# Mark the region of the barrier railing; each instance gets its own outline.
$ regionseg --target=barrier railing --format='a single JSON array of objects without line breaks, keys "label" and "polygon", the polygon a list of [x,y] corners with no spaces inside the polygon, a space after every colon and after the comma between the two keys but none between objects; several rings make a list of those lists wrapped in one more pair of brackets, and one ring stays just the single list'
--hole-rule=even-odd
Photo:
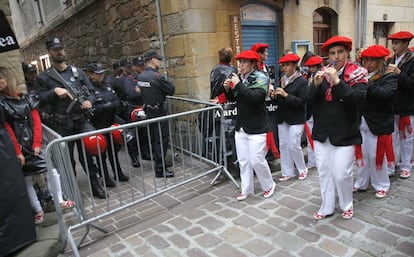
[{"label": "barrier railing", "polygon": [[[56,168],[60,173],[62,188],[65,196],[75,201],[73,212],[63,215],[60,205],[55,201],[55,205],[62,238],[62,251],[66,248],[68,241],[75,256],[80,256],[78,249],[83,243],[92,227],[104,233],[108,232],[98,224],[101,219],[173,189],[177,188],[211,174],[215,175],[210,184],[215,184],[221,175],[225,175],[239,188],[238,184],[227,169],[227,155],[223,125],[223,110],[221,106],[207,102],[175,97],[167,97],[168,115],[155,118],[65,137],[61,137],[48,128],[44,129],[44,134],[49,135],[49,143],[46,148],[46,159],[49,173],[52,168]],[[86,164],[85,169],[87,183],[81,183],[79,178],[83,172],[81,168],[77,171],[71,162],[68,144],[79,142],[78,155],[82,155],[87,163],[85,144],[81,139],[98,134],[108,134],[107,149],[111,147],[113,159],[118,154],[121,167],[130,178],[128,182],[120,182],[116,165],[114,169],[116,187],[110,189],[106,187],[105,175],[100,178],[103,189],[110,194],[104,199],[94,198],[89,175],[91,171],[88,167],[95,165],[101,170],[106,161],[102,155],[98,154],[95,158],[95,164],[90,165]],[[162,172],[156,172],[156,167],[160,164],[153,161],[143,161],[142,154],[149,148],[149,158],[155,160],[154,150],[159,145],[161,152],[168,150],[168,155],[161,157]],[[138,153],[138,159],[140,167],[132,168],[132,160],[128,154],[135,146]],[[122,142],[115,140],[112,131],[122,131]],[[81,228],[85,229],[76,242],[72,233]],[[162,142],[166,135],[168,139],[168,144],[156,144],[157,140]],[[122,143],[123,149],[117,154],[120,146],[115,142]],[[105,150],[97,143],[99,153]],[[148,144],[144,144],[143,140],[148,140]],[[164,133],[168,129],[168,135]],[[174,176],[170,177],[172,171]]]}]

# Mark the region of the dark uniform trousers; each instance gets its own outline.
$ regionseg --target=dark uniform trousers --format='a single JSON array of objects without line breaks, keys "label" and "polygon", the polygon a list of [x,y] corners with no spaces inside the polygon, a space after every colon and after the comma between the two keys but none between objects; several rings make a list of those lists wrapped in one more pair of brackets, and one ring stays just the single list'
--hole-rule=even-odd
[{"label": "dark uniform trousers", "polygon": [[[155,168],[157,172],[163,171],[164,166],[166,169],[165,157],[168,149],[169,137],[169,125],[168,121],[163,121],[155,123],[151,123],[149,127],[150,131],[151,143],[153,148],[152,151],[154,156]],[[146,112],[149,118],[154,118],[163,116],[167,115],[166,106],[165,104],[161,104],[160,110],[156,111],[149,111],[147,107]],[[163,162],[164,159],[164,164]]]},{"label": "dark uniform trousers", "polygon": [[[85,118],[83,114],[76,115],[66,114],[54,114],[55,118],[54,120],[53,129],[58,133],[63,136],[73,135],[75,134],[87,132],[95,130],[92,124]],[[72,165],[74,169],[76,176],[74,153],[74,148],[75,142],[77,146],[78,154],[79,161],[84,170],[87,171],[86,167],[87,166],[90,178],[93,184],[96,180],[96,175],[98,172],[98,168],[94,163],[91,155],[85,151],[86,159],[86,165],[84,155],[82,148],[82,142],[79,140],[75,141],[68,142],[69,151]]]}]

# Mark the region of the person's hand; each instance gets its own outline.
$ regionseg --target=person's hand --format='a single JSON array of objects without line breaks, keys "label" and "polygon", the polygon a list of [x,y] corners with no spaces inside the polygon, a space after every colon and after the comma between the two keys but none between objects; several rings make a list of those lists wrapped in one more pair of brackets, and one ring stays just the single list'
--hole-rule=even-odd
[{"label": "person's hand", "polygon": [[268,93],[271,98],[273,94],[274,96],[274,85],[270,84],[268,86],[268,92],[270,93]]},{"label": "person's hand", "polygon": [[135,92],[137,93],[141,93],[141,90],[139,86],[135,86]]},{"label": "person's hand", "polygon": [[398,75],[399,73],[400,75],[401,70],[399,69],[397,65],[393,64],[389,64],[387,67],[387,72],[392,72]]},{"label": "person's hand", "polygon": [[23,154],[18,154],[20,155],[17,155],[18,162],[19,162],[22,167],[25,163],[25,156],[24,158]]},{"label": "person's hand", "polygon": [[276,90],[275,94],[278,95],[279,95],[285,98],[289,95],[288,94],[283,88],[279,87],[276,89]]},{"label": "person's hand", "polygon": [[340,83],[340,81],[339,76],[337,71],[336,69],[332,67],[329,67],[325,70],[325,74],[329,76],[329,77],[335,86],[336,85]]},{"label": "person's hand", "polygon": [[63,99],[64,98],[71,98],[69,99],[73,100],[73,96],[64,88],[58,87],[57,86],[54,90],[55,93],[58,97]]},{"label": "person's hand", "polygon": [[81,106],[82,109],[88,109],[92,108],[92,103],[88,100],[87,100],[83,102]]},{"label": "person's hand", "polygon": [[34,151],[34,155],[37,156],[41,153],[42,150],[41,147],[36,147],[32,150]]},{"label": "person's hand", "polygon": [[313,78],[313,82],[316,87],[319,87],[321,84],[323,80],[324,74],[324,72],[323,71],[320,71],[316,72],[316,73]]}]

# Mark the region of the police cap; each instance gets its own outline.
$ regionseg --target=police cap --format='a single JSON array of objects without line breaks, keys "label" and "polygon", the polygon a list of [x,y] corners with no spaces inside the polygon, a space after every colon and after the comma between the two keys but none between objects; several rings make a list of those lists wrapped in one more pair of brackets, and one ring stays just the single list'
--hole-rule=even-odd
[{"label": "police cap", "polygon": [[61,39],[56,37],[52,38],[46,41],[46,44],[47,50],[62,49],[64,48],[64,45]]},{"label": "police cap", "polygon": [[160,60],[164,59],[163,58],[162,56],[157,53],[158,52],[154,50],[150,50],[146,52],[145,51],[143,58],[144,56],[144,60],[147,61],[153,58]]},{"label": "police cap", "polygon": [[37,70],[36,66],[33,65],[29,63],[30,64],[24,63],[22,63],[23,71],[24,73],[37,72]]},{"label": "police cap", "polygon": [[128,67],[132,66],[132,63],[130,59],[126,58],[127,59],[122,59],[120,62],[120,66],[126,67],[124,66]]},{"label": "police cap", "polygon": [[88,72],[93,72],[99,74],[103,73],[104,71],[105,73],[105,70],[102,64],[97,62],[92,62],[94,63],[90,63],[86,65],[85,70]]},{"label": "police cap", "polygon": [[140,66],[144,65],[144,58],[141,56],[139,56],[137,57],[132,60],[132,64],[136,66]]}]

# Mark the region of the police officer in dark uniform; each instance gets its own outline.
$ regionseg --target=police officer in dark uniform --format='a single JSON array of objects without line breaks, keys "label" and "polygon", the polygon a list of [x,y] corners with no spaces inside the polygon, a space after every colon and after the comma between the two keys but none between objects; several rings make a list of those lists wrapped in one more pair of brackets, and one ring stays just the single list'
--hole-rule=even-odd
[{"label": "police officer in dark uniform", "polygon": [[[86,66],[86,70],[89,74],[93,86],[95,90],[94,92],[96,100],[94,104],[94,116],[92,116],[91,121],[96,129],[101,129],[109,127],[115,123],[115,116],[121,105],[120,101],[107,80],[104,73],[105,69],[101,63],[91,63]],[[118,155],[121,146],[114,141],[114,146],[109,145],[106,152],[101,153],[103,167],[102,167],[105,178],[106,187],[114,187],[115,184],[108,174],[108,170],[106,162],[106,156],[108,155],[111,166],[114,173],[115,174],[114,179],[118,177],[119,181],[128,181],[129,177],[125,175],[122,171],[119,160]],[[105,134],[108,143],[112,143],[109,134]]]},{"label": "police officer in dark uniform", "polygon": [[[89,121],[87,113],[89,113],[95,100],[93,93],[93,87],[83,71],[74,66],[65,63],[65,52],[63,43],[60,39],[56,37],[46,41],[47,50],[52,62],[52,67],[38,75],[38,82],[39,88],[38,92],[41,105],[49,105],[53,111],[53,122],[49,125],[58,133],[63,136],[71,135],[94,130],[96,130]],[[97,178],[98,168],[94,163],[91,155],[86,152],[86,157],[93,195],[99,198],[106,198],[107,195],[100,185]],[[86,100],[75,104],[71,105],[74,97],[66,87],[62,81],[63,80],[70,82],[74,88],[82,93]],[[73,141],[69,143],[70,156],[73,167],[75,167],[74,152],[74,143]],[[84,155],[79,153],[79,161],[86,172]],[[78,152],[82,154],[81,142],[77,141]],[[53,78],[60,77],[60,82]],[[67,108],[70,106],[74,108]]]},{"label": "police officer in dark uniform", "polygon": [[37,91],[37,71],[36,66],[22,62],[22,66],[24,74],[26,87],[28,95],[29,94],[37,94],[36,89]]},{"label": "police officer in dark uniform", "polygon": [[[119,62],[123,71],[117,79],[113,81],[112,86],[117,95],[121,101],[122,106],[121,110],[119,114],[122,119],[127,123],[131,122],[131,113],[137,105],[142,105],[142,99],[141,90],[133,80],[131,75],[132,69],[131,71],[132,62],[128,59],[124,59]],[[138,158],[138,154],[139,155],[135,131],[132,129],[129,134],[131,138],[127,143],[127,147],[130,158],[131,158],[132,166],[137,168],[141,166]]]},{"label": "police officer in dark uniform", "polygon": [[[158,71],[161,65],[162,58],[155,50],[150,50],[145,53],[143,57],[146,65],[145,69],[138,77],[138,84],[141,89],[144,105],[145,103],[145,111],[149,119],[152,118],[163,116],[167,114],[166,98],[167,95],[173,95],[175,91],[175,85],[164,78]],[[169,140],[168,131],[168,121],[163,121],[159,123],[152,123],[150,126],[151,141],[153,148],[156,177],[173,177],[174,173],[167,170],[167,165],[165,161],[165,158],[168,147],[168,138]],[[160,136],[159,129],[162,131]]]}]

